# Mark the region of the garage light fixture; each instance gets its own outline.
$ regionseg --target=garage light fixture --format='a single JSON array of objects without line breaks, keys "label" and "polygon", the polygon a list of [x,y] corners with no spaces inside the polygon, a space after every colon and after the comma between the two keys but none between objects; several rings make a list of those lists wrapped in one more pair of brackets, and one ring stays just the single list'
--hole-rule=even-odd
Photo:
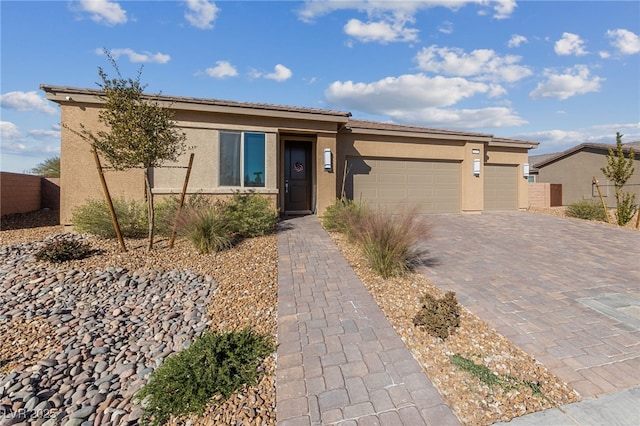
[{"label": "garage light fixture", "polygon": [[523,166],[523,177],[528,178],[530,174],[530,168],[529,163],[524,163]]},{"label": "garage light fixture", "polygon": [[476,177],[480,176],[480,159],[474,159],[473,162],[473,173]]}]

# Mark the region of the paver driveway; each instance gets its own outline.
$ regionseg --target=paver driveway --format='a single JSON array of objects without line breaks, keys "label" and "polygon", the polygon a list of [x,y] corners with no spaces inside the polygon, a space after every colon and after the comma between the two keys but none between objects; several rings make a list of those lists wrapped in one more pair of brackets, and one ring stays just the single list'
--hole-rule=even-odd
[{"label": "paver driveway", "polygon": [[585,397],[595,397],[640,385],[640,232],[615,227],[605,224],[524,212],[497,212],[478,215],[438,215],[426,217],[433,225],[432,237],[423,243],[428,252],[430,266],[421,267],[420,271],[442,289],[455,291],[461,303],[551,370]]}]

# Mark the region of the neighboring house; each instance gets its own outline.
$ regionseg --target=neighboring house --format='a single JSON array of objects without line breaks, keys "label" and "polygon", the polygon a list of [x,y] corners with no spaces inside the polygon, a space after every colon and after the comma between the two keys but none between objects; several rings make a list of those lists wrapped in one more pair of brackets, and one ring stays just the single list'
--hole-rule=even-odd
[{"label": "neighboring house", "polygon": [[[523,173],[529,149],[538,146],[535,142],[497,138],[487,134],[441,130],[420,127],[354,120],[349,112],[182,97],[148,96],[174,111],[174,119],[186,134],[189,150],[177,164],[186,165],[189,152],[196,154],[187,192],[227,197],[237,191],[251,190],[269,196],[282,214],[320,214],[343,193],[348,197],[395,211],[403,207],[417,206],[420,212],[478,213],[487,210],[510,209],[526,209],[528,205],[527,180]],[[73,209],[92,197],[101,198],[101,189],[89,144],[77,135],[81,122],[89,131],[99,129],[98,113],[101,107],[100,92],[95,90],[42,85],[48,99],[60,104],[62,121],[61,150],[61,223],[69,226]],[[134,169],[124,172],[106,172],[107,181],[113,197],[144,198],[142,169]],[[154,194],[178,194],[182,188],[185,169],[164,167],[154,169],[152,185]]]},{"label": "neighboring house", "polygon": [[[595,176],[608,208],[616,206],[614,185],[604,177],[601,168],[607,165],[608,148],[615,149],[615,144],[584,143],[563,152],[538,156],[531,156],[529,160],[531,165],[530,173],[535,177],[535,182],[557,184],[562,184],[562,205],[567,205],[582,200],[594,200],[599,201],[598,191],[592,181]],[[636,154],[634,162],[635,172],[625,186],[625,191],[636,193],[636,200],[640,202],[640,142],[624,144],[624,152],[628,155],[629,150],[633,149]]]}]

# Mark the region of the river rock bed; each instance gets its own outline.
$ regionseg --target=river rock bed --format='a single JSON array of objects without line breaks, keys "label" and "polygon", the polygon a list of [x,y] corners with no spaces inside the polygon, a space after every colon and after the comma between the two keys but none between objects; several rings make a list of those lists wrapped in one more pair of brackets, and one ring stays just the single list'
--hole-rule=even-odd
[{"label": "river rock bed", "polygon": [[59,238],[82,238],[78,236],[58,235],[44,241],[0,247],[0,335],[4,341],[11,340],[18,343],[34,333],[25,333],[25,328],[35,330],[34,351],[11,351],[11,345],[2,345],[0,373],[0,425],[22,424],[55,425],[101,424],[106,425],[137,424],[142,415],[142,408],[132,400],[151,373],[168,356],[188,346],[193,339],[209,326],[206,307],[217,286],[213,277],[186,270],[159,271],[154,269],[134,271],[112,267],[90,270],[70,269],[36,261],[34,255],[46,242]]}]

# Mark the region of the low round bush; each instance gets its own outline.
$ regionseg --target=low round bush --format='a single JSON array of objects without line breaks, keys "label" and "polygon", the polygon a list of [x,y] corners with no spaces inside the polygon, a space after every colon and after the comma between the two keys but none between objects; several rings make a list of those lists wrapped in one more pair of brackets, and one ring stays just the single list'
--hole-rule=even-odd
[{"label": "low round bush", "polygon": [[231,199],[223,205],[223,213],[224,217],[227,222],[232,233],[239,237],[248,238],[260,236],[272,233],[275,229],[278,219],[278,213],[271,205],[270,201],[265,197],[250,191],[249,193],[235,193]]},{"label": "low round bush", "polygon": [[[90,199],[84,204],[75,209],[72,214],[72,223],[76,231],[82,233],[86,233],[103,238],[115,238],[116,236],[108,206],[105,200]],[[139,238],[146,236],[148,232],[147,207],[145,202],[141,200],[132,200],[128,201],[123,198],[114,198],[112,201],[121,231],[124,237]]]},{"label": "low round bush", "polygon": [[592,220],[603,221],[607,221],[606,213],[602,205],[594,201],[590,200],[580,200],[582,201],[575,202],[569,205],[566,212],[567,216],[583,219]]},{"label": "low round bush", "polygon": [[37,252],[35,256],[37,260],[59,263],[67,261],[81,259],[89,256],[93,252],[89,244],[76,240],[64,239],[51,242],[45,245],[42,249]]},{"label": "low round bush", "polygon": [[424,327],[429,334],[444,340],[460,325],[460,308],[454,292],[448,291],[444,297],[439,299],[427,293],[420,300],[422,307],[414,318],[414,325]]},{"label": "low round bush", "polygon": [[241,330],[224,333],[215,333],[208,331],[196,339],[190,347],[169,358],[151,374],[149,382],[136,395],[135,400],[141,402],[145,410],[143,422],[160,425],[168,421],[171,415],[177,416],[200,413],[215,395],[221,394],[225,399],[245,384],[254,385],[259,377],[258,368],[264,358],[275,350],[271,337],[258,334],[246,328]]}]

